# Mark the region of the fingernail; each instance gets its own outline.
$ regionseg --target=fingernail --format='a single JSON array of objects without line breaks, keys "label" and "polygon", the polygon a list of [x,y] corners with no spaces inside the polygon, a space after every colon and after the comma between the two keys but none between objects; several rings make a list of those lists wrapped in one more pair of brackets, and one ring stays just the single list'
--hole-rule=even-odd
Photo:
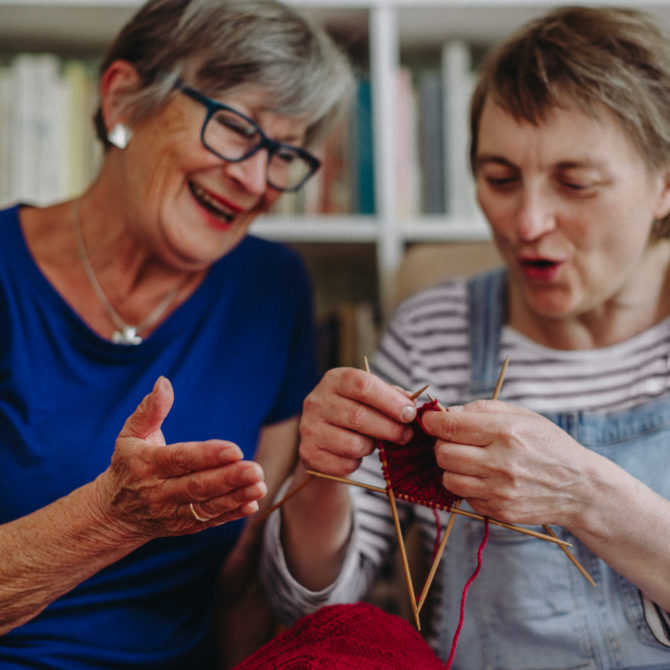
[{"label": "fingernail", "polygon": [[415,405],[408,405],[403,408],[401,415],[404,422],[408,422],[413,421],[416,417],[417,411]]}]

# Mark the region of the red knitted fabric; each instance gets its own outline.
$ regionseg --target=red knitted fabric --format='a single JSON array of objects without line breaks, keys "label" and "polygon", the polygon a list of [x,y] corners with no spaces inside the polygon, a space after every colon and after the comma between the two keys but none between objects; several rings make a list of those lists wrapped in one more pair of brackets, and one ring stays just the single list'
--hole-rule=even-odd
[{"label": "red knitted fabric", "polygon": [[436,463],[434,452],[435,438],[425,433],[422,423],[422,416],[426,411],[438,409],[438,402],[435,400],[424,404],[417,409],[417,417],[413,424],[415,436],[405,445],[388,442],[378,441],[377,445],[387,487],[391,487],[396,497],[415,503],[448,511],[459,498],[443,487],[441,479],[441,472]]},{"label": "red knitted fabric", "polygon": [[404,619],[385,612],[370,604],[357,603],[326,606],[312,614],[304,616],[288,629],[237,666],[232,670],[350,670],[443,670],[443,665],[417,631]]}]

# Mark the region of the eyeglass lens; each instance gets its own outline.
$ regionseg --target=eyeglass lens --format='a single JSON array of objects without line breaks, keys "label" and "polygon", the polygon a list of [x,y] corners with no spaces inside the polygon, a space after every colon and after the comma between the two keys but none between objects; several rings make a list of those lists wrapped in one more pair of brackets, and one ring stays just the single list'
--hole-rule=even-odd
[{"label": "eyeglass lens", "polygon": [[[256,126],[232,110],[217,110],[208,121],[204,130],[203,140],[208,147],[224,159],[233,161],[240,160],[252,154],[264,141],[263,137]],[[290,189],[299,185],[312,171],[312,166],[300,153],[288,146],[280,145],[273,151],[268,163],[268,183],[280,189]]]}]

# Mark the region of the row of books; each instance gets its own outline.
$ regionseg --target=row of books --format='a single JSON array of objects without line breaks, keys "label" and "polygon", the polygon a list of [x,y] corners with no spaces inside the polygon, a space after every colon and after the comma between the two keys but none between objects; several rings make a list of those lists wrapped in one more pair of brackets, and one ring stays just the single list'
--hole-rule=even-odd
[{"label": "row of books", "polygon": [[476,75],[473,67],[470,48],[464,41],[456,40],[444,44],[438,62],[414,67],[402,66],[397,75],[398,99],[405,104],[397,125],[397,175],[398,195],[397,207],[399,215],[447,215],[468,220],[475,217],[477,211],[474,194],[474,185],[469,165],[469,106]]},{"label": "row of books", "polygon": [[95,63],[78,59],[63,59],[51,54],[23,53],[0,63],[0,204],[22,201],[40,204],[48,204],[81,192],[90,182],[98,167],[101,155],[101,147],[95,138],[92,119],[97,105],[97,95]]},{"label": "row of books", "polygon": [[[23,53],[0,61],[0,205],[21,200],[45,204],[70,197],[82,191],[90,182],[98,169],[103,149],[94,134],[92,119],[98,103],[96,62],[77,59],[63,59],[51,53]],[[307,188],[294,196],[285,196],[282,213],[375,213],[370,81],[361,76],[354,106],[350,115],[328,140],[323,168]]]},{"label": "row of books", "polygon": [[355,94],[350,111],[332,131],[320,151],[322,166],[315,176],[297,194],[286,194],[276,202],[273,212],[281,215],[328,214],[374,214],[376,210],[374,179],[374,136],[372,114],[372,92],[370,79],[359,75]]},{"label": "row of books", "polygon": [[[24,53],[0,63],[0,204],[21,200],[45,204],[72,196],[84,189],[95,175],[101,156],[101,145],[94,136],[92,119],[97,103],[97,74],[94,62],[61,58],[55,55]],[[468,108],[473,79],[469,45],[459,40],[444,45],[439,63],[430,67],[400,67],[397,73],[394,108],[385,112],[392,115],[395,133],[396,177],[396,212],[398,216],[429,215],[452,215],[466,220],[474,217],[476,210],[467,156]],[[284,195],[276,204],[275,213],[286,215],[333,214],[375,214],[374,131],[371,82],[362,74],[358,80],[357,94],[349,114],[328,139],[324,148],[322,168],[300,193]]]},{"label": "row of books", "polygon": [[[438,58],[427,64],[402,65],[396,73],[393,109],[383,112],[392,116],[395,138],[395,212],[398,217],[411,217],[419,215],[447,215],[466,220],[478,219],[468,155],[468,110],[475,79],[470,47],[465,41],[455,40],[445,44]],[[348,118],[333,134],[324,149],[322,169],[300,194],[278,201],[277,212],[287,214],[333,213],[337,214],[374,213],[373,129],[370,82],[363,78],[359,83],[358,96]]]}]

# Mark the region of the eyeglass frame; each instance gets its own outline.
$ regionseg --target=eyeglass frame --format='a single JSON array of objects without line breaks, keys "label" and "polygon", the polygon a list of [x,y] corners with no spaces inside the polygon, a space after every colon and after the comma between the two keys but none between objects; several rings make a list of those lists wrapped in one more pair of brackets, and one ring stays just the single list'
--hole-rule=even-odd
[{"label": "eyeglass frame", "polygon": [[[273,156],[282,148],[286,148],[297,153],[311,167],[308,173],[295,187],[279,187],[271,182],[269,176],[269,168],[266,177],[266,181],[269,186],[281,192],[295,192],[302,188],[307,181],[318,171],[322,163],[319,159],[303,148],[295,145],[278,141],[268,137],[256,122],[248,116],[233,107],[213,99],[178,78],[173,87],[205,107],[207,111],[200,133],[201,143],[206,149],[224,161],[236,163],[246,160],[263,149],[267,149],[268,156],[267,161],[268,168]],[[261,138],[257,145],[237,159],[231,159],[224,156],[207,144],[205,140],[205,131],[208,123],[217,112],[222,110],[231,112],[239,116],[253,127]]]}]

